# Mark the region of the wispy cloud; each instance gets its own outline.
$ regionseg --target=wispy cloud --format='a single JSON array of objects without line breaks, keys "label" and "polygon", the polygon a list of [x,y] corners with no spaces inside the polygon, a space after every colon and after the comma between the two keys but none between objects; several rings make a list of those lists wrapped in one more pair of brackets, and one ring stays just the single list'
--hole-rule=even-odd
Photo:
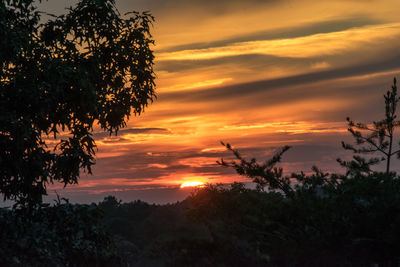
[{"label": "wispy cloud", "polygon": [[301,37],[294,38],[244,42],[236,43],[220,47],[213,47],[201,49],[186,50],[174,52],[161,53],[157,54],[158,60],[203,60],[223,57],[244,55],[251,54],[272,55],[282,57],[304,58],[313,57],[318,57],[322,55],[332,55],[342,53],[345,51],[357,49],[361,46],[376,44],[392,40],[400,36],[400,23],[378,25],[355,28],[343,31],[324,33]]}]

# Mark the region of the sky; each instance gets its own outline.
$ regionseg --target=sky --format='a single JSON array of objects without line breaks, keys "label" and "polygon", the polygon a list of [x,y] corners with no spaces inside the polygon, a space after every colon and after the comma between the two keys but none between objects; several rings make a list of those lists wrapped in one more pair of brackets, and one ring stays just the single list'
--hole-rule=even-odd
[{"label": "sky", "polygon": [[[293,146],[283,157],[282,166],[286,174],[303,171],[310,172],[313,164],[328,172],[343,172],[335,159],[339,157],[349,159],[352,155],[341,148],[341,141],[353,141],[346,129],[346,116],[366,123],[381,119],[384,111],[383,95],[390,87],[395,76],[399,78],[400,62],[400,5],[398,0],[339,0],[333,1],[295,0],[116,0],[121,13],[132,11],[150,11],[155,18],[153,29],[157,98],[140,116],[131,118],[126,127],[113,137],[101,132],[95,133],[98,148],[93,175],[82,174],[79,184],[62,189],[58,184],[49,188],[50,197],[57,193],[76,202],[101,201],[106,195],[114,195],[125,201],[140,199],[153,203],[164,203],[182,200],[190,193],[190,189],[179,189],[179,185],[186,181],[198,180],[211,183],[248,182],[247,178],[236,175],[234,171],[217,165],[216,160],[232,158],[219,141],[230,143],[247,157],[265,160],[279,147],[286,145]],[[58,14],[75,1],[53,0],[40,4],[43,9]]]}]

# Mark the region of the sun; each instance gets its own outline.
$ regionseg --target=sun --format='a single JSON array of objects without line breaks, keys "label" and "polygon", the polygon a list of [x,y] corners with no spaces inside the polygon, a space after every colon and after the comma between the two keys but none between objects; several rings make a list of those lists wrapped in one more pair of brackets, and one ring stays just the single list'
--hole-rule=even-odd
[{"label": "sun", "polygon": [[180,188],[191,187],[200,187],[204,185],[204,183],[200,181],[185,181],[187,182],[183,182],[180,186]]}]

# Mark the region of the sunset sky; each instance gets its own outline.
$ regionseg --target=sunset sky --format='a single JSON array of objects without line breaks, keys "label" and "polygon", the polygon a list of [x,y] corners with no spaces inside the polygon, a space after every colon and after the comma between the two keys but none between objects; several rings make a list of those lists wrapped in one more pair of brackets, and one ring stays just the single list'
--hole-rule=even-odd
[{"label": "sunset sky", "polygon": [[[369,122],[383,117],[383,93],[390,87],[394,76],[400,77],[400,4],[398,0],[344,0],[340,1],[280,0],[116,0],[121,14],[131,10],[152,12],[156,19],[153,30],[157,92],[158,97],[140,117],[132,117],[126,129],[121,130],[116,138],[100,132],[95,134],[98,147],[96,164],[91,175],[83,174],[77,186],[70,186],[65,189],[56,184],[48,193],[54,194],[53,189],[74,201],[85,202],[102,200],[104,196],[112,194],[125,201],[131,201],[139,198],[148,202],[165,203],[183,199],[191,190],[178,188],[185,181],[219,182],[248,181],[230,170],[217,165],[215,161],[223,157],[228,159],[232,156],[221,146],[220,141],[228,142],[248,156],[264,160],[276,149],[284,145],[294,146],[284,155],[282,165],[286,173],[311,170],[313,164],[325,171],[343,171],[336,162],[336,157],[348,158],[352,155],[341,148],[340,141],[352,139],[346,131],[345,117],[349,116],[358,121]],[[51,0],[40,5],[47,11],[59,14],[75,1]]]}]

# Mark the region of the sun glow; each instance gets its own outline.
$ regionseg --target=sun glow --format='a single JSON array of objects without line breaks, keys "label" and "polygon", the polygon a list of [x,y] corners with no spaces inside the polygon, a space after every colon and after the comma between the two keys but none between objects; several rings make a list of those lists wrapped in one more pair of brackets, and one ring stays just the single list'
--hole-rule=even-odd
[{"label": "sun glow", "polygon": [[180,187],[180,188],[191,187],[196,187],[200,186],[200,187],[204,185],[204,183],[200,181],[187,181],[183,183],[182,183]]}]

